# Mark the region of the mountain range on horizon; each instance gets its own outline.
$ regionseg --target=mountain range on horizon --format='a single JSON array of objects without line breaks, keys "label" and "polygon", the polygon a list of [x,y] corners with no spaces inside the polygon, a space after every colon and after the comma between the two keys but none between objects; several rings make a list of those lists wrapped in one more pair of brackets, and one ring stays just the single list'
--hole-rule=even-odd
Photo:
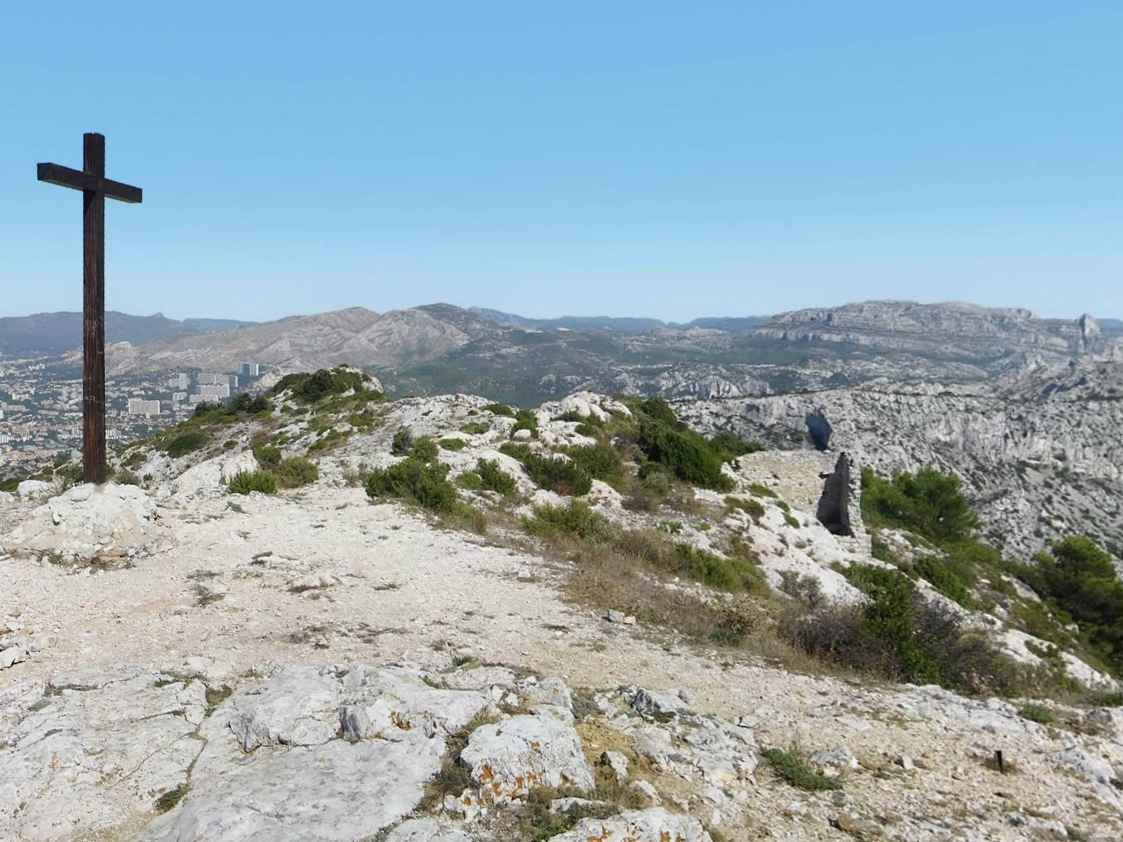
[{"label": "mountain range on horizon", "polygon": [[[553,318],[534,318],[483,307],[458,308],[453,305],[435,304],[382,314],[402,313],[429,308],[451,308],[496,325],[532,331],[611,331],[621,334],[640,334],[655,330],[683,331],[694,328],[735,334],[763,327],[776,320],[782,320],[792,314],[700,317],[685,323],[642,317],[586,316],[564,316]],[[288,323],[293,324],[331,317],[332,313],[292,316],[270,322],[257,322],[218,318],[169,319],[159,312],[150,316],[136,316],[117,311],[106,311],[107,344],[126,342],[135,345],[171,338],[184,338],[202,334],[263,325]],[[58,356],[80,348],[82,340],[82,313],[63,311],[18,317],[0,317],[0,354],[16,357],[33,356]],[[1097,320],[1100,329],[1107,335],[1123,335],[1123,319],[1102,318]],[[859,305],[851,304],[837,307],[791,311],[795,313],[834,312]],[[335,313],[378,313],[360,308],[349,308]],[[926,304],[917,307],[972,307],[976,305]],[[1016,312],[1033,319],[1030,311],[996,310],[992,312]],[[1036,320],[1046,324],[1064,320]],[[876,305],[895,302],[871,302]]]}]

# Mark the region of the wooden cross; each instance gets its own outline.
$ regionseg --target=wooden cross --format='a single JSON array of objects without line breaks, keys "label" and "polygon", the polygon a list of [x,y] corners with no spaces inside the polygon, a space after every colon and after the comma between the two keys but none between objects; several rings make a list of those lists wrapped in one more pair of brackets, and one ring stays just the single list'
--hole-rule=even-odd
[{"label": "wooden cross", "polygon": [[105,137],[96,133],[85,133],[84,138],[82,172],[48,162],[38,164],[38,180],[83,191],[84,296],[83,445],[83,482],[101,484],[106,483],[105,323],[104,232],[104,210],[106,197],[129,203],[141,203],[142,189],[105,179]]}]

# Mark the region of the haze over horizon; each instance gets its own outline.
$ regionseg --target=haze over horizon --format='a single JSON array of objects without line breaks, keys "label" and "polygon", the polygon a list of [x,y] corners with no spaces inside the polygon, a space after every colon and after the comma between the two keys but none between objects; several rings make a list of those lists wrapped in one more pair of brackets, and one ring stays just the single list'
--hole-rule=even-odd
[{"label": "haze over horizon", "polygon": [[14,6],[3,11],[0,57],[7,131],[0,138],[0,286],[4,316],[80,309],[81,303],[81,203],[76,195],[35,182],[35,162],[81,166],[81,132],[98,130],[107,136],[107,176],[143,187],[145,204],[107,209],[107,307],[127,313],[262,321],[359,305],[382,312],[440,300],[538,318],[606,314],[686,322],[701,316],[756,315],[870,299],[954,300],[1032,310],[1042,317],[1123,316],[1123,115],[1109,107],[1123,81],[1123,6],[1108,2],[955,2],[929,8],[885,2],[787,4],[778,8],[720,1],[690,11],[674,3],[567,4],[562,10],[507,3],[413,7],[342,2],[308,6],[281,0],[264,19],[254,10],[203,0],[190,13],[131,0],[90,6],[67,0],[48,7]]}]

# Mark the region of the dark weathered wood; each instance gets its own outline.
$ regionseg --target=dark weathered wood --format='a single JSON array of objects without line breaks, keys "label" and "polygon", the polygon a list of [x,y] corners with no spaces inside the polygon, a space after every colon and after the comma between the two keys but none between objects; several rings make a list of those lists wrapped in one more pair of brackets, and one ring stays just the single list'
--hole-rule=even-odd
[{"label": "dark weathered wood", "polygon": [[39,163],[38,168],[38,180],[44,182],[79,190],[103,192],[107,198],[111,198],[128,203],[142,203],[142,189],[104,178],[99,179],[87,173],[50,163]]},{"label": "dark weathered wood", "polygon": [[[84,292],[84,363],[83,378],[84,482],[104,484],[107,478],[106,455],[105,346],[104,291],[104,228],[105,194],[99,190],[84,190],[83,240],[84,252],[83,288]],[[84,137],[84,173],[100,182],[105,178],[105,145],[103,135],[86,133]]]},{"label": "dark weathered wood", "polygon": [[83,342],[84,358],[83,381],[83,477],[85,482],[103,484],[106,480],[105,316],[105,291],[104,212],[106,197],[130,203],[142,202],[142,189],[105,179],[105,139],[101,134],[87,133],[84,137],[82,172],[46,162],[38,165],[38,180],[83,191]]}]

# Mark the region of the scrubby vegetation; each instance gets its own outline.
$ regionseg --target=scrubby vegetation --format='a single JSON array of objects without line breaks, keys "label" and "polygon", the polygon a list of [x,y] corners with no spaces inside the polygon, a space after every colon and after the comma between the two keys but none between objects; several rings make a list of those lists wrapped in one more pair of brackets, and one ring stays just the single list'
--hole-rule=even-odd
[{"label": "scrubby vegetation", "polygon": [[515,417],[516,411],[512,407],[498,403],[493,403],[485,406],[483,410],[490,412],[495,415],[507,417]]},{"label": "scrubby vegetation", "polygon": [[564,456],[556,456],[544,455],[534,451],[525,445],[508,442],[500,448],[501,452],[520,461],[533,481],[540,487],[564,495],[584,495],[591,490],[592,477],[576,462]]},{"label": "scrubby vegetation", "polygon": [[880,477],[869,468],[863,468],[862,473],[862,507],[863,517],[869,527],[890,526],[909,530],[936,542],[956,541],[970,539],[978,525],[978,518],[971,510],[969,502],[962,493],[959,478],[928,468],[921,469],[914,474],[898,472],[890,481]]},{"label": "scrubby vegetation", "polygon": [[232,477],[229,483],[228,490],[232,493],[245,495],[255,492],[267,494],[275,494],[278,489],[277,477],[269,471],[260,470],[253,472],[241,472]]},{"label": "scrubby vegetation", "polygon": [[502,469],[497,460],[480,459],[477,463],[476,472],[481,479],[482,488],[505,495],[511,494],[515,491],[516,485],[515,479]]},{"label": "scrubby vegetation", "polygon": [[374,469],[366,479],[365,488],[369,498],[376,499],[388,497],[412,501],[424,508],[440,512],[452,512],[457,498],[456,489],[447,478],[449,467],[423,458],[416,453],[385,469]]},{"label": "scrubby vegetation", "polygon": [[209,436],[198,430],[194,430],[180,434],[168,442],[165,449],[169,457],[178,458],[201,449],[210,441]]},{"label": "scrubby vegetation", "polygon": [[1038,555],[1036,567],[1028,565],[1010,565],[1009,569],[1033,589],[1054,612],[1062,626],[1075,622],[1079,627],[1079,637],[1085,646],[1099,657],[1111,671],[1123,675],[1123,583],[1118,578],[1111,557],[1088,537],[1074,536],[1055,544],[1050,551]]},{"label": "scrubby vegetation", "polygon": [[259,445],[252,452],[260,465],[275,476],[279,487],[285,489],[298,488],[314,482],[319,478],[319,469],[314,463],[303,457],[283,458],[280,448],[270,445]]},{"label": "scrubby vegetation", "polygon": [[707,488],[727,491],[732,489],[734,483],[720,471],[728,446],[728,438],[723,438],[724,445],[718,445],[679,422],[670,406],[660,398],[651,398],[641,402],[634,402],[632,408],[638,417],[635,442],[648,460],[665,466],[672,474],[685,482]]},{"label": "scrubby vegetation", "polygon": [[522,430],[529,430],[532,438],[537,438],[539,431],[537,417],[534,411],[527,409],[519,409],[515,415],[516,423],[512,429],[512,433]]},{"label": "scrubby vegetation", "polygon": [[381,391],[368,388],[371,378],[363,373],[343,367],[337,367],[333,369],[321,369],[313,373],[301,373],[286,375],[270,390],[272,394],[279,395],[287,390],[291,390],[293,398],[300,402],[311,404],[316,403],[330,396],[337,396],[352,392],[355,397],[367,402],[384,402],[387,398]]},{"label": "scrubby vegetation", "polygon": [[791,786],[808,791],[840,790],[843,786],[839,780],[816,773],[802,756],[794,751],[787,751],[777,748],[763,749],[762,754],[776,774]]}]

